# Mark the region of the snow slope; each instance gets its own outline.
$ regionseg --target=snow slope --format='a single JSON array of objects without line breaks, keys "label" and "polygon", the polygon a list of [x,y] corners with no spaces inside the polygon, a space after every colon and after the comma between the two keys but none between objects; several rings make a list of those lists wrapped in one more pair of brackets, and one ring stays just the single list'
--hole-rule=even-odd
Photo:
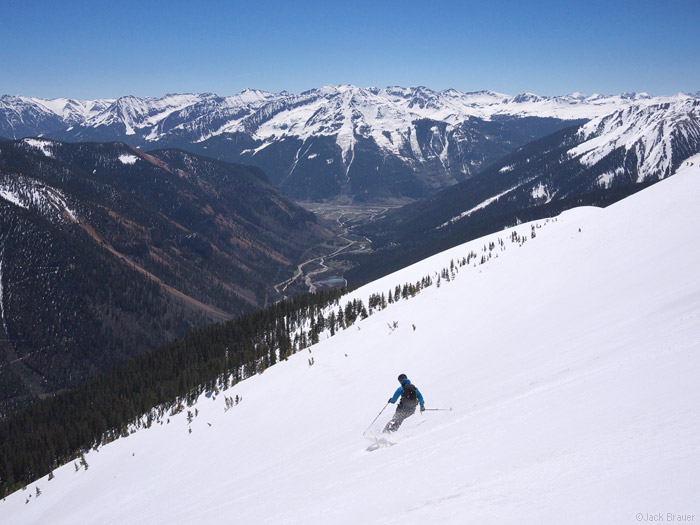
[{"label": "snow slope", "polygon": [[[569,151],[570,156],[579,157],[583,164],[591,166],[599,162],[616,149],[624,148],[625,158],[630,155],[637,168],[638,182],[653,177],[662,178],[670,174],[675,156],[688,154],[687,143],[697,144],[700,139],[700,122],[697,115],[700,105],[696,99],[679,99],[674,102],[656,105],[638,106],[627,107],[611,114],[591,120],[580,128],[579,135],[584,141]],[[680,143],[674,148],[674,142]]]},{"label": "snow slope", "polygon": [[[0,175],[0,197],[22,208],[33,210],[54,224],[61,224],[78,222],[78,214],[69,202],[62,191],[34,178],[19,174],[11,174],[9,175]],[[51,147],[50,142],[42,143],[42,147]]]},{"label": "snow slope", "polygon": [[[512,243],[510,230],[441,253],[353,292],[360,299],[435,272],[493,241],[492,258],[484,264],[460,268],[456,278],[424,289],[415,297],[394,304],[354,326],[230,389],[225,395],[243,397],[240,403],[225,412],[224,397],[199,399],[196,419],[188,426],[186,412],[87,454],[88,470],[67,465],[56,470],[52,482],[44,478],[0,502],[0,521],[7,523],[351,523],[633,523],[656,514],[691,515],[700,520],[700,421],[696,415],[700,390],[700,281],[696,275],[700,246],[695,240],[700,217],[700,155],[687,160],[674,176],[605,209],[580,208],[539,224],[517,226],[521,241]],[[396,375],[405,371],[424,394],[428,408],[454,407],[452,412],[429,412],[411,417],[392,438],[398,445],[369,452],[362,434],[396,388]],[[391,415],[387,408],[369,432],[377,432]]]}]

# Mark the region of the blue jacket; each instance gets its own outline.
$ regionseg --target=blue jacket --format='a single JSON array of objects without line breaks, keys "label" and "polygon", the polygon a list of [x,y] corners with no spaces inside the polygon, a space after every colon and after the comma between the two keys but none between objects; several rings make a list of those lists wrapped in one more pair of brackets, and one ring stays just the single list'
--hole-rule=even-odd
[{"label": "blue jacket", "polygon": [[[389,402],[391,403],[395,403],[403,393],[404,389],[404,385],[407,385],[411,383],[409,379],[404,379],[401,386],[397,389],[392,397]],[[416,388],[417,396],[420,406],[423,407],[424,405],[424,400],[422,395],[420,391]]]}]

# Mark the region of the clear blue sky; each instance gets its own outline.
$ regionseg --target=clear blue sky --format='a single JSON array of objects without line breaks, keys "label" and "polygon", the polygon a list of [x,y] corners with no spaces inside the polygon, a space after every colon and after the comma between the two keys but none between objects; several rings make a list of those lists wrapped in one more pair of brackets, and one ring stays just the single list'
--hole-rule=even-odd
[{"label": "clear blue sky", "polygon": [[425,86],[438,90],[452,87],[461,91],[488,89],[511,94],[527,91],[548,96],[576,92],[613,94],[625,91],[643,91],[658,95],[700,91],[700,3],[693,1],[584,1],[580,2],[452,1],[256,1],[185,2],[177,1],[61,1],[3,0],[0,11],[0,93],[47,97],[104,98],[124,95],[159,96],[171,92],[210,92],[229,96],[247,87],[273,91],[299,92],[326,84]]}]

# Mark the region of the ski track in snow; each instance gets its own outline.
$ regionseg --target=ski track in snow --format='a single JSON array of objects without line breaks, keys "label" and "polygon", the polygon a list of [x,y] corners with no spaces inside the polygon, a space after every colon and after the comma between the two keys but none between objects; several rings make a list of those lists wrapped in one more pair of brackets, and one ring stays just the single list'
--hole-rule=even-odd
[{"label": "ski track in snow", "polygon": [[[185,412],[86,454],[89,469],[76,471],[71,463],[55,470],[55,480],[41,479],[0,502],[0,521],[11,523],[201,523],[220,520],[236,523],[366,523],[370,524],[479,523],[638,523],[637,515],[675,513],[700,517],[700,463],[697,371],[700,367],[700,281],[696,278],[700,247],[694,240],[700,219],[700,155],[687,160],[676,175],[607,208],[574,208],[537,230],[537,237],[522,243],[510,243],[508,229],[438,254],[352,292],[340,304],[439,272],[451,262],[502,238],[507,246],[485,264],[460,268],[455,279],[425,288],[414,298],[400,301],[341,332],[210,399],[203,395],[196,404],[199,414],[188,426]],[[453,411],[412,415],[390,439],[398,444],[369,452],[362,434],[396,388],[396,375],[405,371],[424,395],[427,408],[454,407]],[[393,405],[384,411],[368,434],[376,434],[393,414]],[[240,396],[241,403],[225,411],[223,396]],[[514,228],[521,235],[529,235],[531,223]]]}]

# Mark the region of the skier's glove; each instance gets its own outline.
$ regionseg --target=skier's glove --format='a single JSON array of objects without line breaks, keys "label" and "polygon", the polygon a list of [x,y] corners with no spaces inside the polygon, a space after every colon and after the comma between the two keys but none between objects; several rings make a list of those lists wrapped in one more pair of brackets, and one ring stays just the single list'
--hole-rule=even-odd
[{"label": "skier's glove", "polygon": [[423,412],[425,411],[425,408],[422,404],[420,407],[420,411]]},{"label": "skier's glove", "polygon": [[392,398],[389,398],[388,403],[392,403]]}]

